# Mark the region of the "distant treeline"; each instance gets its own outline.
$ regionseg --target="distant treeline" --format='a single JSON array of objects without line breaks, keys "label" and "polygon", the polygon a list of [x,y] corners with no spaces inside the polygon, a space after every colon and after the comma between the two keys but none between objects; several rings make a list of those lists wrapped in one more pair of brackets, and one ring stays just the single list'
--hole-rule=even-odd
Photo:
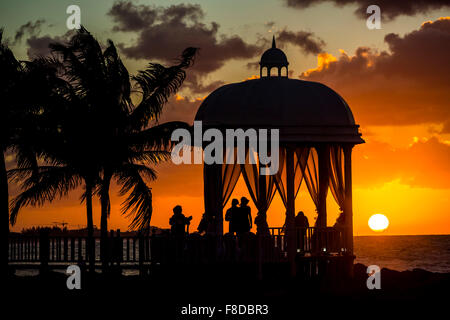
[{"label": "distant treeline", "polygon": [[[27,235],[38,235],[42,232],[46,232],[50,235],[68,235],[87,236],[87,232],[88,232],[87,228],[75,229],[67,229],[67,227],[63,227],[63,228],[55,226],[51,227],[43,226],[34,226],[30,228],[23,228],[20,234]],[[150,229],[150,234],[156,235],[159,234],[163,234],[167,231],[165,229],[161,229],[157,227],[151,226]],[[123,236],[135,236],[139,235],[139,231],[125,231],[120,233],[122,237]],[[100,237],[100,230],[94,226],[94,237]],[[118,230],[114,230],[115,234]]]}]

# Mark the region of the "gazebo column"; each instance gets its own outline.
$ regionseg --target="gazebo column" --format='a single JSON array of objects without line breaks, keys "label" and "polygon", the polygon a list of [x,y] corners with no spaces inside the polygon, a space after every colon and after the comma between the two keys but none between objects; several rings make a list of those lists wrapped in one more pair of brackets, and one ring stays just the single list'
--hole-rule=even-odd
[{"label": "gazebo column", "polygon": [[352,168],[351,164],[352,160],[352,151],[353,145],[347,145],[343,147],[344,153],[344,159],[345,191],[344,214],[345,219],[346,239],[346,246],[348,254],[353,254],[353,221],[352,198]]},{"label": "gazebo column", "polygon": [[[259,190],[257,191],[259,194],[259,201],[261,202],[265,201],[266,197],[266,175],[263,175],[259,173],[259,179],[258,184]],[[267,208],[260,203],[259,205],[258,203],[258,210],[264,211],[264,214],[266,214]],[[261,165],[261,169],[263,167],[267,167],[265,165]]]},{"label": "gazebo column", "polygon": [[208,217],[209,221],[208,226],[208,233],[220,235],[224,234],[223,233],[223,224],[222,191],[222,164],[204,164],[204,200],[205,212]]},{"label": "gazebo column", "polygon": [[318,147],[319,177],[319,189],[318,210],[317,227],[324,228],[327,226],[327,209],[326,204],[327,196],[329,185],[329,167],[330,155],[329,148],[327,145],[323,145]]},{"label": "gazebo column", "polygon": [[295,276],[296,272],[295,259],[296,252],[295,237],[295,192],[294,181],[295,177],[294,166],[294,151],[290,146],[286,150],[286,171],[287,211],[286,223],[287,233],[288,258],[290,263],[291,275]]}]

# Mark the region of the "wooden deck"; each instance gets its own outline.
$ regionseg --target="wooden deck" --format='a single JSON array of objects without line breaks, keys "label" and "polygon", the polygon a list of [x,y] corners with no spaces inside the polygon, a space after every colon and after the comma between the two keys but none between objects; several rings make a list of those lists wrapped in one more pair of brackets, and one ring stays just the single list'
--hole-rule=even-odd
[{"label": "wooden deck", "polygon": [[[287,264],[287,239],[282,228],[270,228],[270,235],[264,236],[257,236],[251,233],[240,236],[225,235],[220,237],[191,234],[185,237],[174,237],[167,235],[137,236],[121,236],[120,231],[112,232],[109,237],[107,257],[110,265],[120,266],[120,268],[145,269],[154,266],[160,267],[179,264],[186,265],[194,265],[221,264],[234,265],[239,264],[256,265],[260,273],[266,265]],[[86,244],[87,237],[61,236],[53,236],[42,233],[36,236],[24,235],[14,235],[10,237],[9,246],[9,259],[10,265],[16,268],[65,268],[69,264],[87,265],[89,254]],[[337,261],[348,260],[347,248],[345,248],[344,233],[333,228],[306,228],[296,230],[296,262],[298,270],[312,275],[320,272],[320,264],[326,265]],[[100,240],[97,236],[95,240],[95,259],[97,267],[101,267]]]}]

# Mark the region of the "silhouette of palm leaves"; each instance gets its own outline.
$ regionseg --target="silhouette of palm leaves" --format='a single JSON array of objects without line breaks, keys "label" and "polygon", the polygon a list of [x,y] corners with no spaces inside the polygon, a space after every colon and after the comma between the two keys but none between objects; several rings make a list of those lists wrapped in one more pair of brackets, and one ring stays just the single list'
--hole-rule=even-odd
[{"label": "silhouette of palm leaves", "polygon": [[[44,125],[32,136],[24,140],[34,141],[33,148],[17,150],[17,156],[23,159],[18,170],[10,172],[10,178],[22,181],[23,192],[11,202],[11,223],[15,222],[20,208],[27,205],[39,205],[65,195],[80,185],[83,180],[88,181],[92,192],[100,197],[102,206],[102,217],[110,213],[109,187],[113,177],[121,185],[120,196],[128,195],[122,206],[122,213],[131,219],[130,228],[137,229],[148,227],[152,216],[152,193],[145,180],[156,180],[156,172],[148,166],[169,159],[171,144],[170,138],[172,130],[188,126],[181,122],[158,123],[159,116],[168,98],[178,90],[186,76],[184,69],[192,65],[196,52],[195,48],[185,49],[176,66],[166,67],[151,62],[147,68],[131,78],[122,62],[112,41],[108,41],[104,52],[98,42],[85,28],[81,28],[67,43],[54,43],[50,45],[52,56],[37,59],[26,66],[29,71],[45,70],[44,75],[55,78],[50,89],[46,91],[47,100],[43,110],[39,110],[39,121]],[[37,168],[36,158],[40,158],[50,166]],[[137,93],[141,94],[140,102],[134,105],[131,96]],[[149,120],[156,120],[155,125],[148,128]],[[136,90],[132,90],[131,80],[135,83]],[[102,233],[107,227],[102,225]],[[84,192],[82,200],[87,196]]]}]

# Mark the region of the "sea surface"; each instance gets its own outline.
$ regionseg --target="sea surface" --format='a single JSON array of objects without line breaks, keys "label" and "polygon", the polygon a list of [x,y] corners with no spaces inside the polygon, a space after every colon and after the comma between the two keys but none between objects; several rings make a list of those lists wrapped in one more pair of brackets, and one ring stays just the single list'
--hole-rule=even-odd
[{"label": "sea surface", "polygon": [[354,252],[356,256],[356,262],[366,265],[377,265],[381,268],[386,268],[399,271],[410,270],[418,268],[433,272],[450,273],[450,235],[419,235],[417,236],[358,236],[354,237]]}]

